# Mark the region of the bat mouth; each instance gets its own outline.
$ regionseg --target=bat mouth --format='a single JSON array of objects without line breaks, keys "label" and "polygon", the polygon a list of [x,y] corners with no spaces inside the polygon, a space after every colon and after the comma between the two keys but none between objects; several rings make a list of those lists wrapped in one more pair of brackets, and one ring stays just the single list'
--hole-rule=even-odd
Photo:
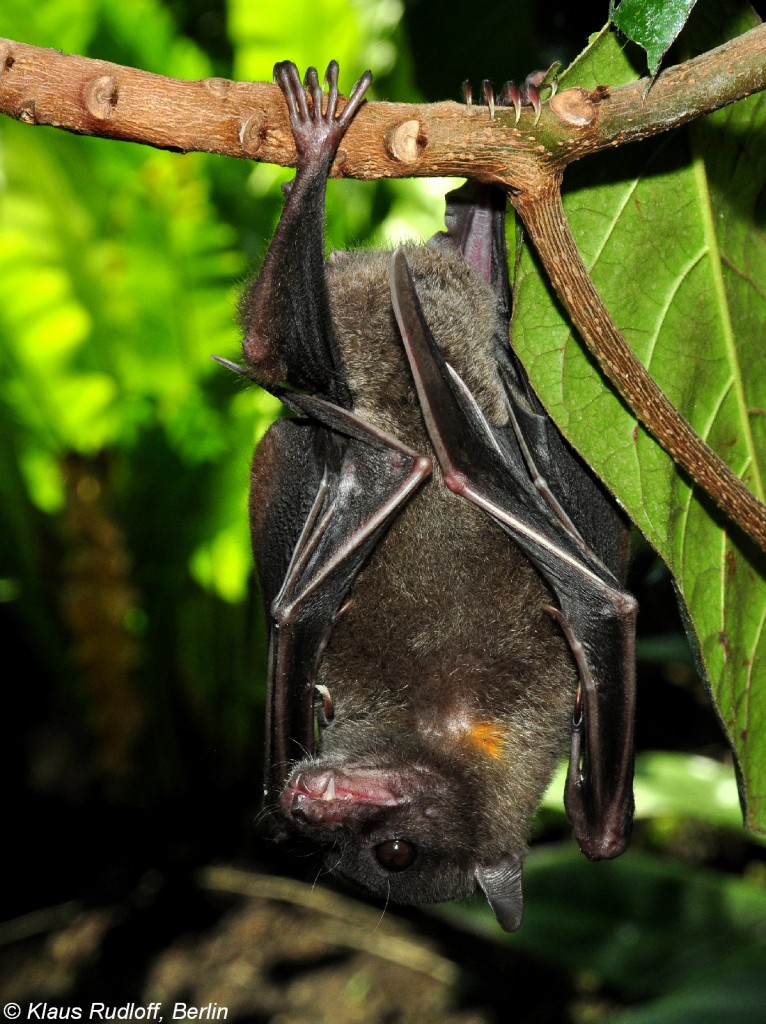
[{"label": "bat mouth", "polygon": [[390,779],[385,773],[372,771],[351,773],[340,771],[323,770],[319,771],[302,771],[290,781],[285,792],[289,794],[304,795],[313,800],[332,801],[357,801],[374,803],[384,806],[393,806],[401,803],[401,796],[391,785]]},{"label": "bat mouth", "polygon": [[350,825],[378,816],[384,809],[398,806],[404,802],[403,795],[392,787],[390,776],[376,771],[347,773],[342,771],[320,770],[316,771],[301,771],[288,782],[279,799],[280,810],[287,816],[312,825]]}]

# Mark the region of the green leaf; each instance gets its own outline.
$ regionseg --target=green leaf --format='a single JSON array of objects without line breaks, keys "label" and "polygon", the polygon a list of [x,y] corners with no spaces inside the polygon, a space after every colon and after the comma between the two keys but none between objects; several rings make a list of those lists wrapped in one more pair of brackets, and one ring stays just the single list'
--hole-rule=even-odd
[{"label": "green leaf", "polygon": [[762,886],[717,872],[705,871],[631,851],[617,861],[589,863],[572,847],[532,850],[525,866],[525,922],[513,940],[531,952],[555,960],[570,970],[594,972],[601,980],[635,996],[647,997],[671,992],[706,971],[711,979],[728,958],[752,951],[766,952],[762,928],[766,906],[766,893]]},{"label": "green leaf", "polygon": [[710,825],[738,829],[741,822],[738,805],[738,795],[731,767],[702,756],[672,752],[645,752],[637,758],[634,790],[637,819],[661,816],[671,816],[678,819],[692,818]]},{"label": "green leaf", "polygon": [[620,4],[611,14],[611,21],[626,37],[646,50],[649,70],[652,77],[656,74],[663,57],[686,23],[696,0],[621,0]]},{"label": "green leaf", "polygon": [[765,951],[762,945],[739,951],[725,951],[715,964],[704,966],[675,991],[635,1011],[630,1011],[613,1018],[613,1024],[719,1024],[723,1021],[731,1021],[737,1024],[762,1024],[766,995],[766,976],[763,970]]},{"label": "green leaf", "polygon": [[[678,133],[573,166],[566,179],[565,209],[582,255],[600,293],[625,337],[665,392],[696,429],[763,500],[766,463],[766,374],[763,369],[763,325],[766,320],[766,247],[761,230],[759,198],[766,182],[766,97],[759,94],[705,119],[690,133]],[[532,255],[525,253],[516,282],[513,340],[543,401],[567,437],[596,470],[670,568],[689,618],[689,627],[744,783],[748,825],[766,829],[766,561],[684,477],[606,384],[572,332]],[[634,78],[629,51],[622,51],[613,33],[602,32],[576,63],[564,83],[618,85]],[[720,26],[726,25],[728,35],[737,35],[755,24],[752,12],[733,18],[730,5],[706,4],[706,22],[693,18],[685,37],[696,53],[722,42]],[[710,29],[713,14],[720,32]]]}]

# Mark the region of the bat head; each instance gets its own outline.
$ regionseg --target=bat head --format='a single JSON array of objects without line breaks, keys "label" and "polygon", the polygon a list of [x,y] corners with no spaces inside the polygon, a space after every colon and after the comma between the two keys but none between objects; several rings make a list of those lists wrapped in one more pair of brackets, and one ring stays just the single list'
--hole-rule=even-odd
[{"label": "bat head", "polygon": [[520,926],[523,908],[521,853],[494,850],[486,829],[482,828],[480,809],[473,805],[469,791],[452,769],[449,780],[437,771],[420,765],[405,768],[335,766],[316,762],[297,766],[278,799],[281,816],[290,827],[328,847],[326,865],[334,873],[368,891],[400,903],[440,902],[466,896],[481,887],[502,927],[511,932]]}]

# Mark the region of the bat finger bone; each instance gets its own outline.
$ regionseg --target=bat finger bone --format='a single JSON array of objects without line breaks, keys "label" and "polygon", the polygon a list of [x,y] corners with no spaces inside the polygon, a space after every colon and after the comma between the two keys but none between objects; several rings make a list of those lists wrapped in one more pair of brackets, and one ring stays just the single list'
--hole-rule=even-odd
[{"label": "bat finger bone", "polygon": [[471,490],[471,484],[468,475],[463,471],[453,467],[443,467],[443,479],[446,487],[453,493],[461,497],[465,497]]}]

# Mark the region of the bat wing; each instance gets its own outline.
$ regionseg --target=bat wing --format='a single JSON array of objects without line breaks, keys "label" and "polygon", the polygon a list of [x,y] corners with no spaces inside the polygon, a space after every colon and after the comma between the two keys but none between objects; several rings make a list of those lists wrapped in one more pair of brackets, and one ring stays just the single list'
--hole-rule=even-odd
[{"label": "bat wing", "polygon": [[505,214],[507,203],[505,194],[501,189],[466,180],[463,185],[446,195],[445,225],[448,231],[435,234],[427,244],[431,247],[458,250],[475,271],[491,288],[495,295],[500,323],[507,324],[510,318],[511,295],[508,283],[507,252],[505,237]]},{"label": "bat wing", "polygon": [[445,222],[448,230],[431,237],[428,246],[458,251],[490,288],[495,296],[497,325],[492,341],[493,352],[509,392],[525,445],[533,452],[538,475],[548,484],[549,502],[553,507],[557,498],[591,549],[621,578],[627,561],[629,533],[624,518],[592,473],[584,469],[579,457],[566,445],[529,384],[525,371],[508,344],[512,302],[508,278],[508,264],[505,229],[507,197],[500,188],[468,181],[446,195]]},{"label": "bat wing", "polygon": [[[412,371],[426,427],[448,488],[480,507],[506,531],[538,568],[558,599],[559,607],[549,611],[559,622],[572,652],[581,679],[573,724],[572,748],[565,803],[581,848],[592,859],[617,856],[627,845],[632,817],[633,731],[634,719],[634,636],[636,602],[581,536],[538,466],[556,470],[551,430],[514,363],[499,353],[500,371],[507,389],[509,424],[498,428],[489,423],[461,378],[448,366],[426,321],[403,250],[392,255],[391,286],[394,310]],[[572,456],[562,475],[575,471]]]},{"label": "bat wing", "polygon": [[[318,398],[281,390],[277,393],[285,404],[314,421],[309,427],[310,454],[303,450],[296,464],[314,493],[303,523],[292,551],[286,550],[282,533],[263,530],[256,554],[261,562],[284,574],[278,592],[266,595],[270,602],[270,645],[269,649],[265,799],[270,804],[281,790],[293,763],[314,750],[314,688],[318,663],[342,604],[358,572],[394,516],[431,473],[431,462],[359,419],[353,413]],[[296,442],[290,439],[286,454],[296,456]],[[305,473],[307,459],[312,464]]]}]

